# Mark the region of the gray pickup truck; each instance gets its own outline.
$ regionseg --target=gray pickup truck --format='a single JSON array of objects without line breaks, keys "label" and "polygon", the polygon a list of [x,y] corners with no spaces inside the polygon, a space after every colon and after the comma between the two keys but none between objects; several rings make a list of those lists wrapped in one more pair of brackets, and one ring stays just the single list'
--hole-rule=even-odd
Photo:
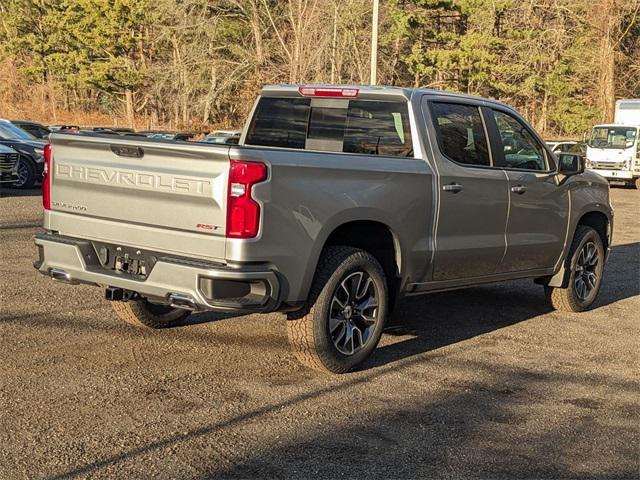
[{"label": "gray pickup truck", "polygon": [[606,180],[585,170],[580,156],[563,153],[557,158],[518,113],[500,102],[431,90],[382,87],[280,85],[263,87],[237,145],[214,145],[133,138],[53,134],[47,152],[43,193],[45,233],[35,236],[40,258],[33,264],[42,273],[62,282],[100,285],[121,319],[157,329],[181,322],[191,311],[286,312],[289,338],[297,357],[309,367],[338,373],[348,371],[364,361],[376,347],[392,307],[400,297],[527,277],[542,285],[553,308],[577,312],[591,307],[599,290],[611,237],[613,216]]}]

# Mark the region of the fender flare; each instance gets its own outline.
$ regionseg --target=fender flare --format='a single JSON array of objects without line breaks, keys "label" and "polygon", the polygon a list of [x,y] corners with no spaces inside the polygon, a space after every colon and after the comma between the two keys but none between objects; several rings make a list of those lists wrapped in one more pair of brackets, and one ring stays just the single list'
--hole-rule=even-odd
[{"label": "fender flare", "polygon": [[567,243],[561,257],[562,259],[558,271],[553,275],[544,279],[541,283],[548,286],[558,288],[567,288],[569,283],[570,271],[568,263],[570,261],[569,252],[578,226],[586,215],[590,213],[601,213],[607,218],[607,232],[608,238],[605,247],[605,256],[608,256],[608,250],[610,246],[613,215],[611,211],[603,207],[603,204],[592,204],[584,207],[580,212],[575,223],[572,222],[570,229],[571,235],[567,237]]},{"label": "fender flare", "polygon": [[352,222],[365,221],[374,222],[384,225],[389,231],[393,239],[395,252],[395,262],[399,272],[403,270],[402,262],[404,258],[401,243],[392,225],[392,220],[379,210],[363,207],[358,207],[339,212],[325,223],[317,236],[307,260],[302,290],[307,293],[310,290],[320,257],[322,251],[327,241],[333,232],[342,226]]}]

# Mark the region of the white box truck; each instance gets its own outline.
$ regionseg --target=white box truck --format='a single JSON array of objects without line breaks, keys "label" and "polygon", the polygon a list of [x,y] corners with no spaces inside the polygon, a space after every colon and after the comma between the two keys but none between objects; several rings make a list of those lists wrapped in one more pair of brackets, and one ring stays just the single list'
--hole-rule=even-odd
[{"label": "white box truck", "polygon": [[594,125],[587,147],[586,160],[586,167],[598,173],[611,181],[619,181],[631,184],[635,183],[636,187],[640,190],[640,99],[625,99],[616,101],[614,124]]}]

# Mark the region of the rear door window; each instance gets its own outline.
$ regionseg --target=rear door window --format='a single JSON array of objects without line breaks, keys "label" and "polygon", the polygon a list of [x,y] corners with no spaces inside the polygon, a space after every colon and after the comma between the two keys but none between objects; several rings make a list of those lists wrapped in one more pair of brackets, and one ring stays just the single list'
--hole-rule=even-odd
[{"label": "rear door window", "polygon": [[487,139],[480,111],[477,106],[454,103],[434,102],[430,106],[441,152],[447,157],[457,163],[474,166],[490,166],[490,158]]},{"label": "rear door window", "polygon": [[263,97],[259,102],[245,140],[245,144],[360,154],[395,156],[413,156],[412,142],[407,102],[361,100],[306,98],[283,98]]}]

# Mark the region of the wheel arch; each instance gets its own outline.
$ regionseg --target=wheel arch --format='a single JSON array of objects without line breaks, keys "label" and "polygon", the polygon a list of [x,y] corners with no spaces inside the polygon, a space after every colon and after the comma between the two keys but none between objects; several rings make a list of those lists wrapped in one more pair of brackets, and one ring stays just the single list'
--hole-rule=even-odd
[{"label": "wheel arch", "polygon": [[315,247],[308,264],[305,279],[304,292],[308,291],[318,266],[321,253],[328,246],[342,245],[362,249],[373,255],[380,263],[387,277],[391,303],[395,301],[400,289],[403,269],[402,265],[403,257],[400,239],[388,222],[374,218],[361,218],[336,222],[330,227],[326,227]]},{"label": "wheel arch", "polygon": [[372,254],[381,264],[385,270],[385,274],[396,276],[402,271],[402,256],[398,238],[397,236],[389,226],[382,222],[370,220],[356,220],[344,223],[335,228],[326,239],[322,248],[332,245],[344,245],[362,249]]},{"label": "wheel arch", "polygon": [[611,243],[612,219],[609,212],[606,212],[599,208],[587,208],[581,213],[577,220],[572,226],[571,234],[567,238],[567,244],[558,272],[549,278],[548,282],[542,282],[549,286],[560,288],[567,288],[570,274],[570,270],[567,263],[570,260],[569,255],[569,249],[578,228],[581,225],[593,228],[598,234],[602,241],[606,256]]},{"label": "wheel arch", "polygon": [[601,211],[597,210],[592,210],[582,215],[579,219],[574,228],[574,236],[576,230],[579,225],[583,225],[591,227],[598,233],[602,240],[605,251],[609,248],[610,236],[609,225],[610,227],[610,221],[607,215]]}]

